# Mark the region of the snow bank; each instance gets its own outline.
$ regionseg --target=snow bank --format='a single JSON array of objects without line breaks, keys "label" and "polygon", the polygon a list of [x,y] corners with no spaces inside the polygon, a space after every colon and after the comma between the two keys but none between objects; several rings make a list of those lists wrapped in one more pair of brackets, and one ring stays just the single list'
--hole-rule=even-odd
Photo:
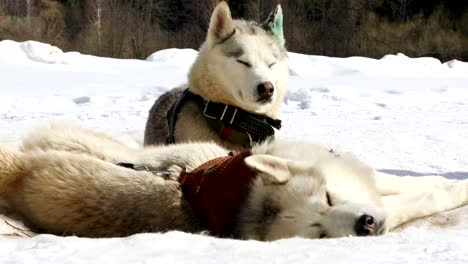
[{"label": "snow bank", "polygon": [[66,59],[62,50],[57,47],[53,46],[49,44],[32,41],[28,41],[20,43],[14,41],[6,40],[0,42],[0,62],[6,62],[16,64],[21,63],[25,63],[29,60],[41,63],[45,63],[54,64],[56,63],[63,64],[67,63]]},{"label": "snow bank", "polygon": [[341,77],[350,75],[388,77],[394,77],[398,78],[405,77],[436,77],[440,76],[459,77],[465,77],[468,72],[468,63],[455,60],[443,64],[437,59],[429,57],[411,58],[401,53],[394,55],[385,55],[380,60],[362,57],[335,58],[331,57],[306,55],[289,52],[290,66],[290,72],[292,76],[330,77],[334,76]]},{"label": "snow bank", "polygon": [[21,49],[23,50],[28,57],[31,60],[43,63],[60,63],[65,64],[66,62],[63,51],[57,47],[47,44],[34,41],[27,41],[20,44]]},{"label": "snow bank", "polygon": [[162,63],[172,65],[184,65],[188,64],[191,65],[196,58],[198,54],[198,52],[192,49],[181,49],[171,48],[173,49],[168,49],[155,52],[146,58],[146,62],[147,61],[158,63]]},{"label": "snow bank", "polygon": [[198,52],[192,49],[178,49],[172,48],[174,49],[168,49],[159,51],[154,53],[149,56],[146,60],[147,61],[160,64],[167,66],[171,66],[176,68],[185,73],[188,72],[192,64],[195,60],[198,55]]}]

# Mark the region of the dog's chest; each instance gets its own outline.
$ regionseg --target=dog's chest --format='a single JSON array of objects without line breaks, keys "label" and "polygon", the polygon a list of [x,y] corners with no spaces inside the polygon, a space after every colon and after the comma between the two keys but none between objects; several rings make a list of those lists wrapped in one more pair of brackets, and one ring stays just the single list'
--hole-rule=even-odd
[{"label": "dog's chest", "polygon": [[182,173],[180,180],[185,198],[204,227],[211,231],[214,235],[223,237],[232,236],[239,213],[248,196],[252,183],[256,177],[256,173],[245,165],[244,159],[252,153],[249,150],[235,155],[218,158],[210,161],[189,172]]}]

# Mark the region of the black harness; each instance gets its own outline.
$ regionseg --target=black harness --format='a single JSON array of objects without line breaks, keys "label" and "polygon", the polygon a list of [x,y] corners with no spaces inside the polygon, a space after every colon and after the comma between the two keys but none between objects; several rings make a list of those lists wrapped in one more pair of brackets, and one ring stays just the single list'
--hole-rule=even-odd
[{"label": "black harness", "polygon": [[231,105],[204,100],[201,96],[197,95],[186,89],[171,107],[167,114],[168,128],[168,136],[166,140],[167,145],[175,143],[175,127],[177,120],[177,116],[186,101],[192,101],[196,102],[202,111],[204,116],[213,128],[218,130],[221,139],[229,141],[230,134],[248,136],[250,146],[255,142],[261,142],[275,134],[274,128],[281,129],[281,120],[272,118],[262,115],[254,114],[237,107]]}]

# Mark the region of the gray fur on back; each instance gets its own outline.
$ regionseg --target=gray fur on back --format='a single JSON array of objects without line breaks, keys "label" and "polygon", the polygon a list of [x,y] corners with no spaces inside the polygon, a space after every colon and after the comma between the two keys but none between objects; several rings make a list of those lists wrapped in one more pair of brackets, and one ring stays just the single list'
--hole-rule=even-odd
[{"label": "gray fur on back", "polygon": [[165,141],[168,135],[168,129],[167,114],[170,109],[177,99],[183,92],[185,88],[181,86],[170,90],[165,93],[158,98],[150,110],[149,113],[146,125],[144,137],[144,145],[156,145],[165,144]]}]

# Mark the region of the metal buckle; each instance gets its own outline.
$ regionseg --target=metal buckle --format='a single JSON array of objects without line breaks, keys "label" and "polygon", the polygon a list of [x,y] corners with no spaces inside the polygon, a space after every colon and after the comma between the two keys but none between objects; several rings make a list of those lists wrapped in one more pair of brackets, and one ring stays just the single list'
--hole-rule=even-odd
[{"label": "metal buckle", "polygon": [[225,105],[223,112],[220,118],[220,121],[222,121],[226,112],[226,111],[228,107],[228,105]]},{"label": "metal buckle", "polygon": [[[209,106],[210,101],[206,101],[205,104],[204,110],[203,111],[203,115],[208,118],[217,120],[218,118],[214,116],[212,116],[206,113],[208,109],[208,104]],[[229,105],[226,104],[221,115],[219,119],[221,122],[224,118],[226,113],[229,106]],[[235,108],[233,113],[229,122],[229,124],[232,124],[237,113],[238,110],[239,109]]]},{"label": "metal buckle", "polygon": [[[235,108],[231,118],[229,122],[229,124],[232,124],[237,113],[237,110],[239,109]],[[221,116],[220,120],[221,122],[224,118],[226,112],[229,106],[230,105],[225,105],[225,107]]]},{"label": "metal buckle", "polygon": [[208,118],[213,119],[215,119],[216,121],[217,118],[213,116],[211,116],[206,113],[208,108],[208,106],[210,102],[211,101],[207,101],[206,100],[205,105],[203,112],[203,115]]},{"label": "metal buckle", "polygon": [[235,108],[234,112],[229,123],[230,124],[232,124],[237,113],[237,110],[239,109]]}]

